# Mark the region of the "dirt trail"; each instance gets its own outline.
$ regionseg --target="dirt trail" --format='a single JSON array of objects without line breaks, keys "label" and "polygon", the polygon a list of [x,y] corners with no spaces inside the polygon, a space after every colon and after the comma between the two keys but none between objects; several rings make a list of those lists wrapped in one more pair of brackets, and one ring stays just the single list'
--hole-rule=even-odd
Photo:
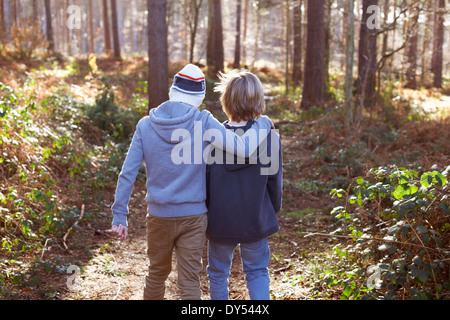
[{"label": "dirt trail", "polygon": [[[145,219],[145,206],[141,191],[134,192],[130,203],[129,238],[123,243],[107,231],[97,237],[97,249],[94,250],[92,258],[84,260],[83,271],[79,276],[58,276],[53,283],[59,282],[59,287],[65,287],[57,298],[62,299],[89,300],[142,300],[143,294],[143,286],[148,266]],[[272,255],[269,267],[271,280],[271,288],[274,298],[289,299],[302,299],[306,297],[309,289],[300,284],[295,287],[283,281],[287,274],[298,273],[302,268],[301,261],[297,261],[298,254],[307,243],[301,243],[294,231],[298,226],[295,221],[280,215],[280,232],[269,240]],[[236,248],[234,255],[229,282],[230,300],[248,300],[249,297],[239,255]],[[166,282],[166,289],[165,300],[180,300],[177,282],[176,259],[173,255],[173,269]],[[200,277],[203,300],[210,300],[206,269],[207,263],[207,248],[206,243],[203,253],[203,270]],[[71,285],[67,291],[67,280]],[[74,237],[71,241],[75,241]]]},{"label": "dirt trail", "polygon": [[[103,244],[99,244],[92,258],[80,267],[84,270],[77,276],[65,276],[71,285],[59,298],[64,299],[87,300],[142,300],[143,294],[143,286],[148,266],[145,218],[145,207],[142,203],[142,191],[135,192],[130,203],[129,232],[129,238],[123,242],[119,240],[110,232],[106,231],[100,239]],[[245,277],[241,269],[240,260],[236,251],[234,257],[230,280],[230,299],[249,299],[245,283]],[[173,269],[166,282],[166,289],[165,300],[179,300],[179,290],[177,286],[177,279],[176,258],[173,254]],[[206,273],[207,257],[206,243],[203,254],[203,270],[201,274],[201,280],[202,299],[209,300],[208,282]]]}]

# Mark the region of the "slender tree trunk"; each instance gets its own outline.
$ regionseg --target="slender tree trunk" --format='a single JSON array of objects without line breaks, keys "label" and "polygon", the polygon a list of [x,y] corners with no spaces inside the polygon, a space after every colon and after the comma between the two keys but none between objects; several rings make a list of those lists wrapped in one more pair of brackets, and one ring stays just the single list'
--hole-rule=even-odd
[{"label": "slender tree trunk", "polygon": [[51,53],[55,51],[55,47],[53,35],[52,21],[51,6],[50,0],[45,0],[44,5],[45,5],[46,25],[46,32],[48,44],[48,49]]},{"label": "slender tree trunk", "polygon": [[344,104],[346,126],[349,127],[353,124],[353,109],[352,105],[353,97],[353,73],[354,51],[354,0],[347,0],[347,17],[346,27],[347,31],[346,36],[346,55],[345,78],[345,106]]},{"label": "slender tree trunk", "polygon": [[422,50],[422,60],[421,65],[422,63],[421,78],[421,85],[424,85],[425,79],[425,75],[427,72],[427,66],[429,66],[429,58],[430,36],[430,31],[432,27],[432,24],[433,16],[431,12],[433,6],[432,5],[432,0],[428,0],[427,2],[426,9],[427,10],[426,17],[426,21],[424,25],[423,47]]},{"label": "slender tree trunk", "polygon": [[242,0],[237,0],[236,17],[236,26],[235,45],[234,58],[234,62],[233,64],[234,68],[239,68],[240,64],[241,48],[241,14]]},{"label": "slender tree trunk", "polygon": [[324,17],[325,29],[324,60],[324,86],[325,98],[327,99],[329,95],[329,85],[330,87],[329,78],[329,72],[330,50],[330,46],[331,32],[330,28],[331,24],[331,7],[334,0],[325,0]]},{"label": "slender tree trunk", "polygon": [[104,26],[103,24],[104,34],[104,40],[105,52],[108,56],[111,52],[111,44],[110,27],[108,9],[108,5],[107,0],[102,0],[103,6],[103,18]]},{"label": "slender tree trunk", "polygon": [[[66,36],[67,28],[66,24],[67,16],[66,12],[67,8],[66,5],[66,1],[63,1],[62,4],[61,24],[62,31],[61,38],[61,50],[63,53],[66,52],[67,48],[66,46],[67,44],[67,34]],[[34,4],[34,0],[33,3],[33,14],[35,11]],[[36,23],[37,20],[33,22]]]},{"label": "slender tree trunk", "polygon": [[[389,33],[387,29],[383,34],[382,47],[381,55],[382,57],[386,55],[387,49],[388,37]],[[387,22],[390,6],[390,0],[385,0],[384,8],[383,15],[384,13],[383,21],[383,25],[387,26]]]},{"label": "slender tree trunk", "polygon": [[[80,28],[76,28],[74,31],[76,35],[77,36],[75,36],[78,42],[78,44],[76,47],[76,52],[79,56],[80,55],[83,53],[83,40],[81,28],[82,21],[82,17],[80,17]],[[81,0],[75,0],[75,4],[79,7],[81,8]]]},{"label": "slender tree trunk", "polygon": [[435,24],[434,29],[433,53],[432,60],[432,64],[431,68],[433,75],[433,87],[438,88],[442,88],[443,57],[444,28],[445,0],[436,0]]},{"label": "slender tree trunk", "polygon": [[[13,0],[13,8],[12,6],[13,14],[13,25],[19,26],[17,25],[19,25],[18,20],[18,15],[17,0]],[[45,2],[44,4],[46,5]],[[47,0],[43,0],[45,1]]]},{"label": "slender tree trunk", "polygon": [[245,66],[247,63],[247,32],[248,14],[248,0],[244,0],[244,19],[243,38],[243,45],[242,56]]},{"label": "slender tree trunk", "polygon": [[121,53],[119,35],[117,8],[117,0],[111,0],[111,17],[112,25],[113,43],[114,59],[117,60],[121,60]]},{"label": "slender tree trunk", "polygon": [[412,24],[411,27],[412,28],[410,37],[409,37],[406,49],[407,64],[406,73],[406,82],[405,87],[407,88],[416,89],[417,87],[416,73],[417,69],[417,57],[418,39],[418,35],[419,9],[418,4],[413,9],[413,16],[410,23]]},{"label": "slender tree trunk", "polygon": [[38,7],[37,1],[39,0],[32,0],[32,19],[33,23],[36,23],[38,19],[38,12],[37,5]]},{"label": "slender tree trunk", "polygon": [[65,7],[64,13],[65,21],[64,26],[66,30],[66,34],[67,52],[70,57],[72,55],[71,36],[71,29],[67,28],[67,8],[69,7],[70,3],[70,1],[68,0],[64,0],[64,9]]},{"label": "slender tree trunk", "polygon": [[293,73],[292,77],[294,89],[294,91],[299,84],[302,80],[302,49],[303,51],[302,44],[302,13],[301,8],[303,0],[295,0],[293,11],[293,36],[294,40],[293,42],[294,46],[293,51],[294,49],[293,56]]},{"label": "slender tree trunk", "polygon": [[95,53],[94,38],[94,33],[93,14],[93,0],[88,0],[89,10],[89,22],[90,40],[90,53],[94,54]]},{"label": "slender tree trunk", "polygon": [[221,0],[209,0],[208,32],[207,49],[207,59],[208,73],[209,77],[213,79],[217,79],[218,73],[224,70],[224,51],[223,42],[222,23],[221,4]]},{"label": "slender tree trunk", "polygon": [[[369,28],[367,23],[369,18],[371,18],[371,13],[368,12],[368,8],[373,5],[378,7],[378,0],[363,0],[363,9],[362,20],[360,30],[359,55],[358,60],[358,91],[362,97],[363,105],[370,105],[370,104],[375,96],[376,78],[377,48],[377,34],[378,30],[375,28]],[[358,117],[360,117],[361,110],[359,110]]]},{"label": "slender tree trunk", "polygon": [[346,61],[346,47],[347,25],[347,1],[341,0],[339,0],[339,4],[342,8],[343,13],[342,16],[342,25],[341,29],[342,31],[340,35],[339,41],[340,41],[339,47],[341,55],[340,64],[341,69],[344,70]]},{"label": "slender tree trunk", "polygon": [[131,20],[132,18],[130,29],[131,53],[136,52],[138,51],[137,44],[137,36],[136,38],[137,32],[136,28],[137,22],[137,13],[136,0],[132,0],[131,9]]},{"label": "slender tree trunk", "polygon": [[285,95],[288,95],[289,91],[289,64],[290,58],[289,60],[290,46],[291,29],[290,8],[290,1],[286,0],[285,3],[286,24],[285,37]]},{"label": "slender tree trunk", "polygon": [[60,48],[60,5],[59,1],[56,1],[54,2],[55,6],[55,20],[54,18],[55,25],[54,30],[55,30],[54,34],[55,50],[55,51],[59,52]]},{"label": "slender tree trunk", "polygon": [[322,104],[324,97],[324,24],[324,0],[308,0],[307,16],[308,20],[307,29],[307,36],[306,55],[304,77],[303,98],[302,96],[301,108],[308,109],[313,106]]},{"label": "slender tree trunk", "polygon": [[261,12],[260,8],[260,4],[258,3],[256,8],[255,11],[255,26],[256,32],[255,30],[254,49],[254,55],[252,63],[252,67],[254,67],[256,61],[257,61],[259,53],[259,42],[260,26]]},{"label": "slender tree trunk", "polygon": [[167,100],[168,100],[168,47],[167,38],[166,9],[166,0],[147,0],[148,10],[148,55],[149,59],[148,84],[149,109],[156,107]]},{"label": "slender tree trunk", "polygon": [[4,1],[6,0],[0,0],[0,19],[1,37],[1,41],[3,48],[6,44],[6,35],[7,37],[6,30],[5,16],[4,7]]},{"label": "slender tree trunk", "polygon": [[188,21],[188,25],[190,30],[190,38],[189,59],[189,63],[193,63],[194,59],[195,41],[197,33],[198,25],[198,19],[201,7],[203,0],[188,0],[185,5],[186,6],[185,11],[185,15]]}]

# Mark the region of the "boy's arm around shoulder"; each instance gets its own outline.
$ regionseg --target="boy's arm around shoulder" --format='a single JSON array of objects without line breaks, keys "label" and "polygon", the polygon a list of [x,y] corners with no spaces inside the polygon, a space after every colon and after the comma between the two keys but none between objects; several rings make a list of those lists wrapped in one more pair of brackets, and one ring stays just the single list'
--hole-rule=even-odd
[{"label": "boy's arm around shoulder", "polygon": [[[275,127],[272,122],[267,116],[263,115],[256,120],[251,129],[247,130],[247,132],[241,136],[237,134],[232,130],[228,130],[210,113],[206,111],[202,111],[206,116],[205,122],[203,126],[205,130],[217,130],[220,132],[222,139],[210,139],[207,141],[215,147],[243,158],[250,157],[257,152],[258,146],[267,136],[270,132],[270,130]],[[247,144],[248,148],[245,148]]]},{"label": "boy's arm around shoulder", "polygon": [[115,195],[115,201],[111,208],[113,213],[113,220],[112,225],[120,225],[127,226],[128,204],[138,172],[143,160],[143,143],[140,128],[142,124],[142,119],[138,124],[124,162],[120,173],[118,179]]}]

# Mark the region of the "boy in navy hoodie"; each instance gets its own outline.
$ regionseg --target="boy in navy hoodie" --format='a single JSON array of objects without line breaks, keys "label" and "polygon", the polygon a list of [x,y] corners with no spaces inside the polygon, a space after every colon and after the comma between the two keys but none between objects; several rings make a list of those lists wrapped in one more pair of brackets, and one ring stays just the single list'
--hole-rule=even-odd
[{"label": "boy in navy hoodie", "polygon": [[[277,215],[281,208],[282,190],[282,158],[280,136],[272,130],[265,143],[259,144],[257,157],[243,158],[238,157],[230,158],[221,150],[211,151],[216,159],[222,157],[222,165],[217,161],[207,167],[208,239],[208,274],[211,300],[228,300],[228,280],[234,250],[238,244],[251,300],[270,300],[268,265],[270,257],[268,237],[279,230]],[[222,93],[221,99],[223,110],[230,119],[223,125],[230,130],[234,130],[238,135],[249,131],[254,122],[263,112],[265,107],[262,84],[256,76],[247,71],[235,72],[228,75],[221,74],[221,83],[217,90]]]},{"label": "boy in navy hoodie", "polygon": [[[172,268],[172,254],[175,250],[178,266],[178,283],[182,299],[193,300],[200,299],[199,274],[202,269],[201,259],[207,225],[206,188],[206,163],[203,158],[204,150],[210,144],[219,149],[233,152],[239,156],[252,155],[256,149],[255,143],[250,143],[246,149],[246,138],[250,142],[255,139],[248,137],[240,137],[226,129],[207,111],[198,110],[205,96],[205,76],[197,66],[189,64],[174,77],[174,81],[169,93],[170,100],[151,110],[149,115],[139,121],[118,179],[114,203],[112,207],[113,217],[112,228],[124,241],[128,233],[127,216],[129,212],[128,203],[138,171],[144,160],[146,168],[147,204],[147,227],[148,255],[150,263],[144,286],[144,299],[164,299],[165,281]],[[268,117],[259,117],[252,130],[269,132],[272,125]]]}]

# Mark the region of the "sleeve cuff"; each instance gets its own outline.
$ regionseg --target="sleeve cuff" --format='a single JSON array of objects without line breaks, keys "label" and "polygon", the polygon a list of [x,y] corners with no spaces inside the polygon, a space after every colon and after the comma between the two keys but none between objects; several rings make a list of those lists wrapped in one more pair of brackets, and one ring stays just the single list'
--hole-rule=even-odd
[{"label": "sleeve cuff", "polygon": [[128,226],[127,223],[127,216],[125,214],[121,214],[113,213],[113,218],[112,225],[119,225]]}]

